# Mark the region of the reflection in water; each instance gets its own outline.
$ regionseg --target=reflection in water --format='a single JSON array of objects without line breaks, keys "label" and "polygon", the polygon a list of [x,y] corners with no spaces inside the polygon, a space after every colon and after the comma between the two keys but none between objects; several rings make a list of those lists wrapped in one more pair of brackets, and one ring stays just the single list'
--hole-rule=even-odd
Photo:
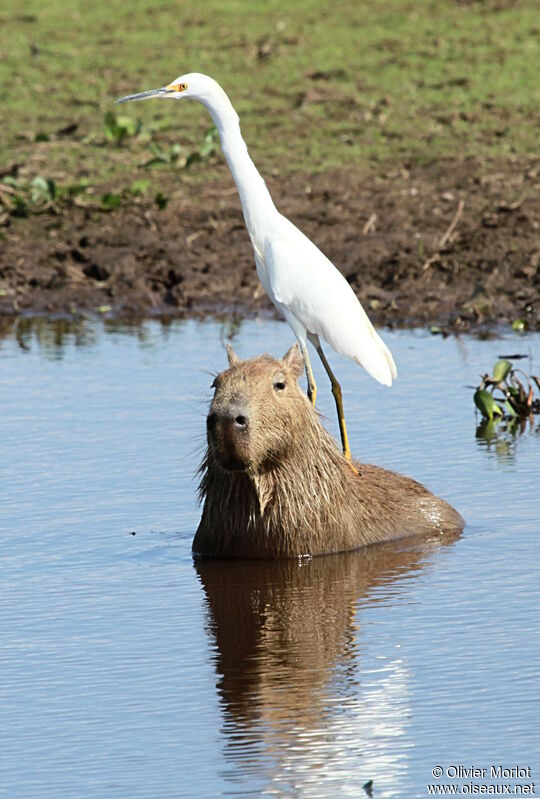
[{"label": "reflection in water", "polygon": [[[45,317],[8,317],[0,315],[0,352],[4,341],[15,341],[21,351],[30,351],[34,345],[49,360],[60,360],[65,356],[67,345],[72,344],[77,347],[98,347],[103,333],[113,336],[122,335],[137,339],[140,346],[146,348],[157,348],[171,336],[178,336],[185,325],[191,321],[188,317],[182,318],[159,315],[150,320],[132,318],[120,319],[103,317],[99,320],[83,315],[66,318],[49,319]],[[233,313],[213,314],[213,321],[221,327],[219,337],[224,351],[226,342],[234,339],[241,332],[244,319]]]},{"label": "reflection in water", "polygon": [[476,428],[476,438],[479,446],[495,456],[500,463],[509,463],[514,462],[517,444],[521,435],[525,433],[534,434],[540,434],[540,420],[536,421],[532,413],[529,417],[495,418],[491,420],[484,418]]},{"label": "reflection in water", "polygon": [[226,755],[235,772],[228,777],[238,783],[264,773],[269,794],[316,797],[332,795],[330,789],[347,787],[347,795],[361,796],[363,784],[372,778],[380,791],[390,778],[394,791],[407,770],[407,764],[394,739],[404,734],[410,717],[408,669],[398,653],[394,659],[373,670],[362,670],[362,609],[401,595],[406,583],[430,563],[430,554],[457,539],[448,537],[443,539],[380,546],[354,552],[299,561],[266,562],[198,560],[195,565],[208,601],[210,635],[215,640],[218,687],[223,706]]},{"label": "reflection in water", "polygon": [[10,338],[17,342],[20,349],[24,351],[30,350],[33,342],[37,343],[41,351],[54,358],[62,358],[65,344],[69,341],[73,341],[76,346],[87,346],[95,343],[98,331],[95,324],[90,324],[82,318],[72,320],[68,319],[47,320],[46,318],[30,318],[20,317],[14,318],[0,317],[0,346],[3,339]]},{"label": "reflection in water", "polygon": [[[29,351],[35,342],[43,354],[57,360],[64,356],[66,345],[72,343],[77,347],[88,347],[96,345],[102,332],[110,334],[123,334],[135,337],[142,346],[156,346],[162,338],[166,338],[172,326],[177,331],[184,324],[183,320],[161,317],[153,321],[133,319],[122,320],[105,318],[99,323],[84,316],[57,319],[17,317],[0,317],[0,347],[3,339],[13,339],[22,351]],[[155,324],[156,320],[160,323],[158,328]],[[158,330],[161,336],[155,335]]]}]

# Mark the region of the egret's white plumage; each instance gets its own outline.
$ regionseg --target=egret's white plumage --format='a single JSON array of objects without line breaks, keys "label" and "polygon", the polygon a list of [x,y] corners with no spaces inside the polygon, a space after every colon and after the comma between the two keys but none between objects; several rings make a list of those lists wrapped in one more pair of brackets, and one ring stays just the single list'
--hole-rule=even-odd
[{"label": "egret's white plumage", "polygon": [[[334,395],[339,388],[320,349],[319,337],[329,343],[334,350],[356,361],[374,378],[385,385],[390,385],[397,374],[391,353],[373,327],[348,282],[323,253],[292,223],[276,209],[265,183],[252,161],[240,131],[239,118],[225,92],[213,78],[197,73],[188,73],[163,88],[121,98],[118,102],[146,99],[150,97],[198,100],[208,109],[219,132],[222,149],[238,189],[246,226],[253,246],[257,271],[262,284],[274,304],[289,323],[299,341],[305,359],[310,395],[314,394],[315,388],[306,346],[307,339],[316,347],[331,378]],[[346,435],[339,391],[338,411],[343,439]],[[348,450],[348,444],[343,440],[344,448]]]},{"label": "egret's white plumage", "polygon": [[302,330],[295,327],[287,316],[291,315],[303,327],[304,335],[318,336],[331,345],[333,349],[363,366],[370,375],[383,384],[390,385],[396,376],[396,368],[390,352],[371,324],[366,314],[347,281],[328,259],[307,237],[285,218],[281,216],[278,234],[266,243],[264,260],[269,284],[268,292],[272,300],[286,317],[298,336],[302,336]]}]

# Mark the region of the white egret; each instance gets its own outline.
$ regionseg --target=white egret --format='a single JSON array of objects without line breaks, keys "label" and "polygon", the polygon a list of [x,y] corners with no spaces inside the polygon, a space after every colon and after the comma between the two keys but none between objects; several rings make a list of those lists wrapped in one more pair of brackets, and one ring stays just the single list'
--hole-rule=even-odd
[{"label": "white egret", "polygon": [[152,98],[189,99],[200,101],[209,111],[218,130],[222,149],[239,192],[245,222],[253,248],[258,276],[270,299],[292,328],[298,340],[304,359],[310,400],[315,404],[316,388],[307,348],[307,340],[314,346],[330,379],[337,410],[344,455],[350,460],[350,452],[344,415],[341,388],[321,348],[320,338],[329,343],[333,349],[359,363],[376,381],[389,386],[398,374],[391,353],[373,327],[348,282],[325,255],[292,223],[277,210],[264,181],[251,159],[241,134],[239,118],[226,93],[216,81],[201,73],[188,73],[161,88],[123,97],[115,102],[122,103]]}]

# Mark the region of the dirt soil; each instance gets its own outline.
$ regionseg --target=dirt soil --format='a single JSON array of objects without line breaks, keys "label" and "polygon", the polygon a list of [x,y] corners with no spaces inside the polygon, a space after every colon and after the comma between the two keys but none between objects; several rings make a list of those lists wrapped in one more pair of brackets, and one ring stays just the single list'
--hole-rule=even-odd
[{"label": "dirt soil", "polygon": [[[269,187],[279,209],[292,220],[339,266],[375,323],[403,325],[435,325],[454,330],[476,328],[523,319],[529,329],[540,329],[540,164],[517,159],[500,163],[471,160],[392,168],[381,173],[339,173],[268,180]],[[163,211],[149,197],[135,198],[113,213],[76,205],[57,215],[48,213],[10,222],[0,241],[0,314],[69,315],[87,312],[126,317],[174,316],[227,312],[251,314],[272,308],[259,283],[237,195],[226,168],[212,184],[192,185],[181,183]]]}]

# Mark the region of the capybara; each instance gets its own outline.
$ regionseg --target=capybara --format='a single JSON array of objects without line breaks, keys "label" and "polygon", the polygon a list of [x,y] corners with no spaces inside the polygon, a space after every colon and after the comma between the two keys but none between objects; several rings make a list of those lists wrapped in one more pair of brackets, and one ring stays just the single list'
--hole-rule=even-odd
[{"label": "capybara", "polygon": [[281,360],[265,355],[242,362],[228,345],[229,368],[217,376],[213,385],[215,392],[207,419],[207,450],[201,469],[200,497],[204,504],[200,523],[193,542],[194,555],[254,558],[288,558],[344,551],[408,536],[459,531],[465,522],[450,505],[410,478],[375,466],[354,462],[354,470],[342,454],[333,438],[322,426],[317,413],[297,382],[305,367],[298,346],[294,345]]}]

